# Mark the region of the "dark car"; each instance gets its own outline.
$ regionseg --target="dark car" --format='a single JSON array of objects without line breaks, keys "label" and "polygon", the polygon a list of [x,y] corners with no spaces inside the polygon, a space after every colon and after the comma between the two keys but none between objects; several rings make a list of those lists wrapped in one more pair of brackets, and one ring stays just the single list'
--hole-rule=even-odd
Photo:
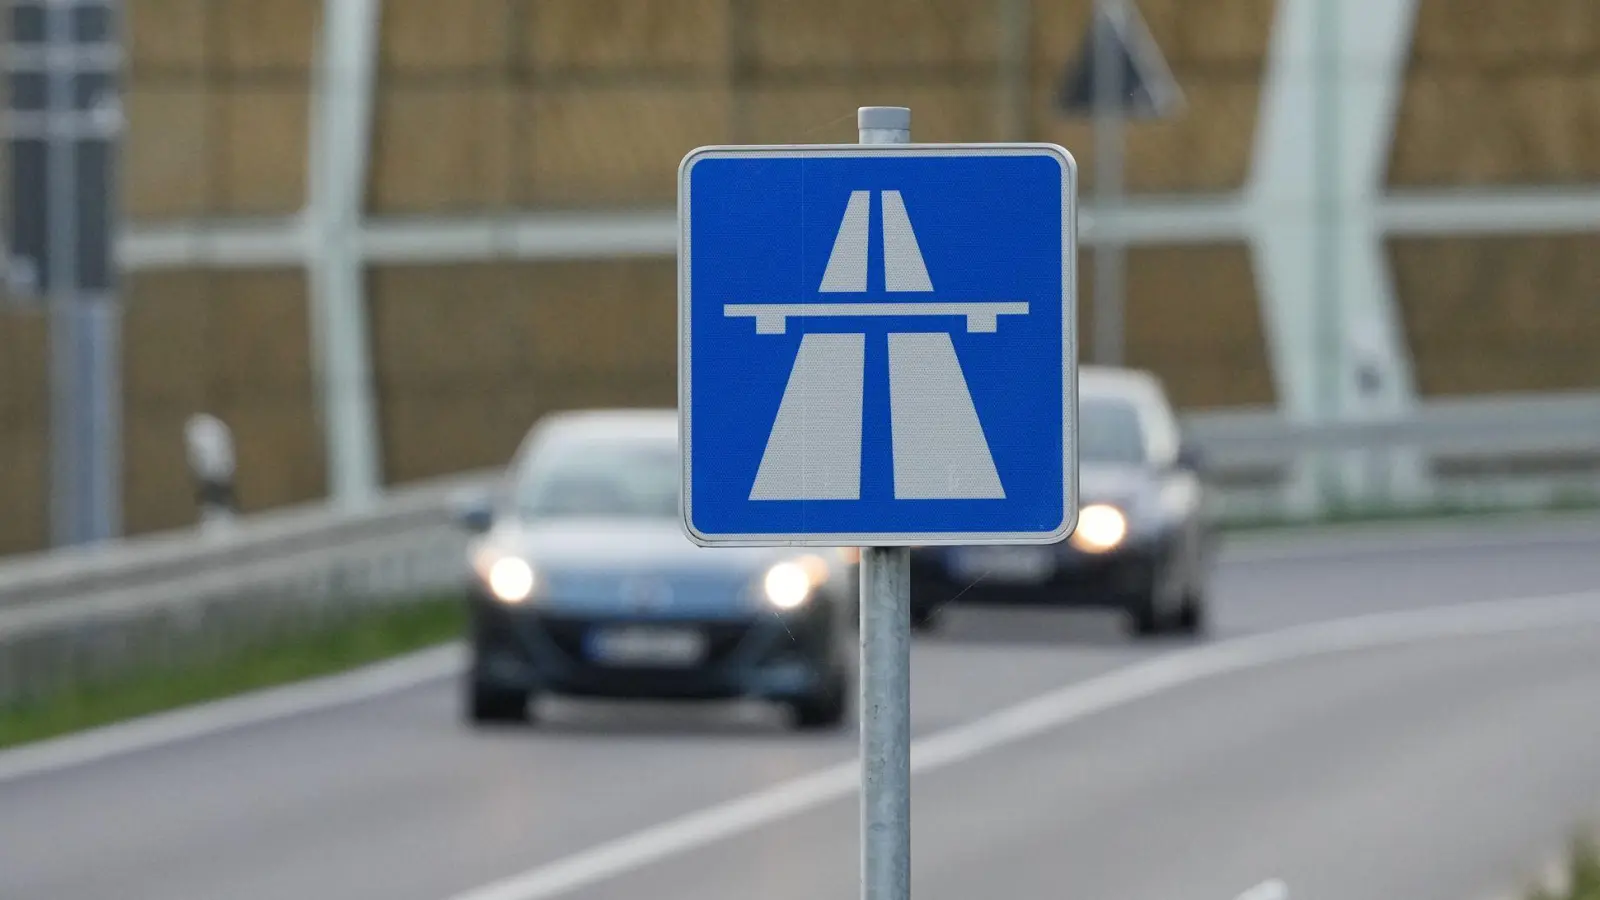
[{"label": "dark car", "polygon": [[1122,611],[1134,634],[1201,633],[1207,618],[1206,590],[1216,535],[1205,511],[1204,490],[1198,459],[1181,437],[1178,424],[1159,381],[1143,371],[1085,366],[1079,373],[1079,516],[1073,535],[1057,545],[916,547],[911,554],[912,611],[914,628],[934,628],[939,610],[949,604],[1105,608]]},{"label": "dark car", "polygon": [[704,700],[752,697],[787,704],[800,728],[831,728],[842,723],[852,689],[848,662],[855,589],[848,557],[837,551],[799,552],[784,548],[700,548],[683,534],[678,502],[681,465],[674,410],[564,412],[546,419],[529,434],[497,493],[463,510],[463,519],[478,533],[470,549],[470,664],[465,681],[465,713],[472,722],[532,719],[531,699],[541,694],[604,698]]}]

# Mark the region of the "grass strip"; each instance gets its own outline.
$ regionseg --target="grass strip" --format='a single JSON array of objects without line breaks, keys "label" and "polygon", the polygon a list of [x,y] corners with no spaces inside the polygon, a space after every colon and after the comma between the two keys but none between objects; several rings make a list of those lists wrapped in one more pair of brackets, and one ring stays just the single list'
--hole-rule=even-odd
[{"label": "grass strip", "polygon": [[325,629],[272,639],[238,652],[214,658],[140,670],[114,682],[78,687],[37,700],[0,706],[0,749],[255,690],[327,675],[447,642],[463,634],[466,613],[458,598],[430,599],[359,613]]},{"label": "grass strip", "polygon": [[1530,900],[1600,900],[1600,844],[1587,834],[1573,841],[1567,860],[1563,886],[1559,889],[1544,887],[1537,888],[1528,895]]}]

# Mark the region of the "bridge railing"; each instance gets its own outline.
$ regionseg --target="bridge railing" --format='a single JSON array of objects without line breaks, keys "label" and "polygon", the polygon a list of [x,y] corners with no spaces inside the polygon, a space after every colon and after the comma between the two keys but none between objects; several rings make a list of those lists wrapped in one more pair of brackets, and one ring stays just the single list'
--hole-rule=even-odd
[{"label": "bridge railing", "polygon": [[[465,575],[465,536],[451,520],[460,494],[489,485],[494,473],[476,472],[396,489],[366,510],[343,511],[314,506],[249,516],[217,531],[187,530],[124,540],[99,548],[0,559],[0,703],[198,653],[221,654],[284,631],[316,628],[375,604],[403,603],[459,588]],[[1517,507],[1600,500],[1600,393],[1432,402],[1405,421],[1324,425],[1288,423],[1271,410],[1207,413],[1187,417],[1186,425],[1216,481],[1219,516],[1233,522],[1316,517],[1336,505],[1349,510],[1379,513],[1429,507]],[[1344,472],[1335,492],[1305,488],[1304,470],[1319,459],[1331,458]]]}]

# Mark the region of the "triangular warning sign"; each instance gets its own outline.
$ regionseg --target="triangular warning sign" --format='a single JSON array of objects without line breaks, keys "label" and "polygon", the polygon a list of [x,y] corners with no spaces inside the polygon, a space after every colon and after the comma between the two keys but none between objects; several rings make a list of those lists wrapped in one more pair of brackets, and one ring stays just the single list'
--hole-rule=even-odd
[{"label": "triangular warning sign", "polygon": [[1107,47],[1112,54],[1120,77],[1119,110],[1130,118],[1162,118],[1176,113],[1183,104],[1182,94],[1153,38],[1132,2],[1116,3],[1117,11],[1107,13],[1099,4],[1077,58],[1068,68],[1058,103],[1060,109],[1072,114],[1091,116],[1095,109],[1098,78],[1095,54],[1097,45]]}]

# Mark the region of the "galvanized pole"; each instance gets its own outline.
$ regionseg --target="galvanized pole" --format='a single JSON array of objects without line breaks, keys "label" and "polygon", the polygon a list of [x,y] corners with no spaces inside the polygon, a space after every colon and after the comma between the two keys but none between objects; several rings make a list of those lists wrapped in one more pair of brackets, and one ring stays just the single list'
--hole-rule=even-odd
[{"label": "galvanized pole", "polygon": [[51,520],[55,544],[74,544],[109,539],[119,532],[120,460],[119,311],[115,305],[115,262],[111,247],[115,224],[115,155],[121,120],[117,81],[121,66],[119,3],[109,0],[71,4],[49,0],[17,0],[11,7],[12,107],[7,130],[12,152],[12,235],[17,265],[37,278],[34,284],[49,304],[51,367]]},{"label": "galvanized pole", "polygon": [[86,519],[87,470],[83,463],[89,450],[83,421],[88,402],[84,377],[84,341],[74,253],[77,243],[75,172],[77,142],[70,126],[77,120],[72,111],[76,56],[71,33],[71,7],[63,2],[42,6],[46,38],[44,42],[47,78],[46,148],[46,281],[48,285],[51,405],[51,494],[53,542],[59,546],[86,542],[89,536]]},{"label": "galvanized pole", "polygon": [[1097,0],[1091,27],[1096,28],[1093,45],[1094,84],[1093,107],[1094,137],[1094,219],[1096,235],[1094,254],[1093,339],[1092,349],[1094,362],[1114,366],[1123,364],[1125,267],[1120,221],[1123,188],[1124,122],[1124,72],[1116,41],[1117,31],[1125,27],[1125,11],[1120,0]]},{"label": "galvanized pole", "polygon": [[[860,554],[861,753],[862,759],[861,842],[861,897],[865,900],[908,900],[910,893],[910,627],[909,549],[904,547],[865,547]],[[858,110],[859,144],[910,143],[911,110],[901,107],[863,107]]]}]

